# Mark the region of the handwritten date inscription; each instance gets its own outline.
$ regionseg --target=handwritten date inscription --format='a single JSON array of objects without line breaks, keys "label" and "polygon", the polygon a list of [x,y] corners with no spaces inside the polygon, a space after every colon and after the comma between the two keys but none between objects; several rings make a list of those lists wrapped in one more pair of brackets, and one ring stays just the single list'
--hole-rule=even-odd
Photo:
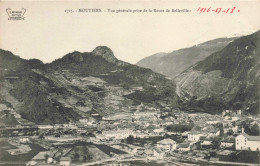
[{"label": "handwritten date inscription", "polygon": [[222,13],[231,14],[236,12],[240,12],[240,10],[235,7],[231,8],[214,8],[210,7],[206,8],[199,7],[197,10],[197,11],[199,14],[204,13],[214,12],[218,14]]}]

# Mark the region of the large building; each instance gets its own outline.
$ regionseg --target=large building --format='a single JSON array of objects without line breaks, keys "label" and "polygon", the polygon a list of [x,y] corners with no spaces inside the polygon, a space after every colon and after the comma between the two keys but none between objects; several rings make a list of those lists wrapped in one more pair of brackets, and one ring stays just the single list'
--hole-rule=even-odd
[{"label": "large building", "polygon": [[102,133],[106,138],[110,138],[121,139],[126,138],[131,135],[135,136],[135,132],[131,130],[127,130],[128,129],[124,130],[120,130],[106,131],[102,132]]},{"label": "large building", "polygon": [[70,166],[71,164],[71,158],[69,157],[61,157],[60,160],[60,166]]},{"label": "large building", "polygon": [[235,142],[236,140],[236,146],[235,144],[236,150],[247,150],[256,151],[260,151],[260,136],[251,136],[245,133],[243,127],[242,129],[242,133],[237,136]]},{"label": "large building", "polygon": [[190,147],[191,148],[189,143],[182,143],[178,145],[178,150],[184,152],[190,151]]},{"label": "large building", "polygon": [[199,132],[193,131],[189,133],[188,134],[188,141],[195,142],[199,141],[201,136],[203,136],[205,135]]},{"label": "large building", "polygon": [[176,142],[174,140],[167,138],[168,139],[164,139],[162,140],[157,142],[156,146],[158,147],[156,148],[159,148],[165,151],[171,151],[176,149]]}]

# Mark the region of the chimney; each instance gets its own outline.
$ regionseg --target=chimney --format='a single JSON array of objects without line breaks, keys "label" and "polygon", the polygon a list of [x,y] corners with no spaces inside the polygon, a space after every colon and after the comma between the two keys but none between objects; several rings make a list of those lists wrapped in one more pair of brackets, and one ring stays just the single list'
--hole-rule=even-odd
[{"label": "chimney", "polygon": [[242,126],[242,130],[241,133],[244,133],[244,128]]}]

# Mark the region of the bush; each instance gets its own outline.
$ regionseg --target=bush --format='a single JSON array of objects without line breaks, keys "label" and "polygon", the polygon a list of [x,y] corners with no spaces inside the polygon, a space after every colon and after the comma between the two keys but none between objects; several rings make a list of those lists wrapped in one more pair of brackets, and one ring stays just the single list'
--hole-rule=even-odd
[{"label": "bush", "polygon": [[126,140],[127,143],[129,144],[133,144],[134,140],[134,136],[130,135],[129,135]]}]

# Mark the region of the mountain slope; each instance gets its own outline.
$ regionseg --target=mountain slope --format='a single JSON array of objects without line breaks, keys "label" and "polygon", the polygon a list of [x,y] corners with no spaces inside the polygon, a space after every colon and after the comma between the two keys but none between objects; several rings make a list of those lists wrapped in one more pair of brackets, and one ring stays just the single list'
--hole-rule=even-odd
[{"label": "mountain slope", "polygon": [[152,69],[154,71],[170,77],[173,78],[188,68],[192,65],[204,59],[213,53],[222,49],[232,41],[236,38],[218,38],[220,39],[211,40],[195,46],[174,51],[170,53],[159,53],[145,58],[136,63],[138,64],[136,65],[143,67]]},{"label": "mountain slope", "polygon": [[[245,36],[235,40],[223,49],[211,55],[204,60],[191,67],[179,75],[174,80],[177,85],[177,94],[184,99],[184,102],[195,109],[203,109],[209,112],[220,111],[224,109],[242,109],[250,113],[260,113],[259,109],[260,65],[259,52],[260,54],[260,31],[259,31],[251,35]],[[188,98],[189,102],[186,102]]]},{"label": "mountain slope", "polygon": [[158,107],[163,108],[166,104],[172,106],[176,104],[177,96],[175,92],[175,84],[160,74],[152,72],[152,70],[143,68],[117,60],[110,48],[102,46],[100,46],[88,53],[73,52],[49,64],[44,64],[40,61],[35,59],[29,60],[25,60],[18,57],[7,51],[0,50],[1,90],[0,92],[1,98],[0,104],[5,105],[10,110],[12,115],[16,117],[18,122],[28,121],[39,124],[56,123],[62,123],[90,117],[95,114],[97,118],[121,112],[131,112],[131,109],[142,103],[148,107]]}]

